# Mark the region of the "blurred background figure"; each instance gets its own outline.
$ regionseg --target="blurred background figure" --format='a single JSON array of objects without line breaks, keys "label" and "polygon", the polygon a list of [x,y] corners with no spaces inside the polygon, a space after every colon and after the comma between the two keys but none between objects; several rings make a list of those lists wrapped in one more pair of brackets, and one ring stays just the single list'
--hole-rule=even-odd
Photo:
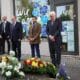
[{"label": "blurred background figure", "polygon": [[8,49],[7,53],[9,53],[10,49],[10,25],[11,25],[9,21],[7,21],[7,17],[5,15],[3,18],[2,16],[2,21],[0,25],[0,37],[1,41],[2,53],[3,55],[5,52],[5,41],[7,41]]}]

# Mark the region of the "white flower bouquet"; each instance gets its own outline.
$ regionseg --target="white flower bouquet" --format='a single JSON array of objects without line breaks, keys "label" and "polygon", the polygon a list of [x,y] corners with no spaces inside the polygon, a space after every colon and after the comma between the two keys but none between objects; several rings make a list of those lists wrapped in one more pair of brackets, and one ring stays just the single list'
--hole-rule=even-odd
[{"label": "white flower bouquet", "polygon": [[20,80],[24,79],[25,75],[21,70],[21,63],[17,60],[18,59],[14,57],[14,55],[15,53],[11,51],[11,55],[9,56],[4,56],[0,57],[0,68],[1,72],[0,70],[2,76],[6,78],[6,80],[13,80],[11,79],[15,80],[13,79],[17,78],[17,80],[20,79],[18,80],[22,79]]}]

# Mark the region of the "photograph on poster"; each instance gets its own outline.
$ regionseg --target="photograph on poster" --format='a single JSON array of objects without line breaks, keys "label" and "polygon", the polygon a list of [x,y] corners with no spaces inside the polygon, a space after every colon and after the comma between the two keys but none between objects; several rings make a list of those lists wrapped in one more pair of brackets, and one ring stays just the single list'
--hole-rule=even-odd
[{"label": "photograph on poster", "polygon": [[74,22],[72,21],[66,21],[67,27],[67,31],[74,31]]},{"label": "photograph on poster", "polygon": [[63,31],[74,31],[74,25],[73,21],[63,21],[62,24],[63,27],[62,28]]},{"label": "photograph on poster", "polygon": [[68,41],[68,46],[67,47],[68,51],[73,52],[75,51],[74,45],[74,41]]},{"label": "photograph on poster", "polygon": [[74,32],[67,32],[68,34],[68,41],[74,41]]},{"label": "photograph on poster", "polygon": [[67,43],[68,42],[67,37],[68,36],[62,36],[62,41],[63,43]]}]

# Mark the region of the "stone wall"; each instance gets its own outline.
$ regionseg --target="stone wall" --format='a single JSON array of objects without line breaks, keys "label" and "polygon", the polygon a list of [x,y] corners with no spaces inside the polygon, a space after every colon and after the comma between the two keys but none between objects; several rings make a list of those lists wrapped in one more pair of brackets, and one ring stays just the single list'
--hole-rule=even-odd
[{"label": "stone wall", "polygon": [[9,21],[10,21],[13,14],[13,0],[1,0],[1,17],[6,16],[7,16]]}]

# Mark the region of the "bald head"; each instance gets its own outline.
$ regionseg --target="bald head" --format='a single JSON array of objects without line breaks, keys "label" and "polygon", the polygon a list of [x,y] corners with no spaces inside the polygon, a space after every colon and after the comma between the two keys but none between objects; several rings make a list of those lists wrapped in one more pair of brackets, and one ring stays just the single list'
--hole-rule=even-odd
[{"label": "bald head", "polygon": [[14,16],[13,15],[12,20],[13,23],[16,22],[16,16]]},{"label": "bald head", "polygon": [[56,18],[56,14],[53,10],[51,13],[50,11],[50,19],[54,21]]},{"label": "bald head", "polygon": [[3,21],[7,21],[7,16],[3,16],[2,19]]}]

